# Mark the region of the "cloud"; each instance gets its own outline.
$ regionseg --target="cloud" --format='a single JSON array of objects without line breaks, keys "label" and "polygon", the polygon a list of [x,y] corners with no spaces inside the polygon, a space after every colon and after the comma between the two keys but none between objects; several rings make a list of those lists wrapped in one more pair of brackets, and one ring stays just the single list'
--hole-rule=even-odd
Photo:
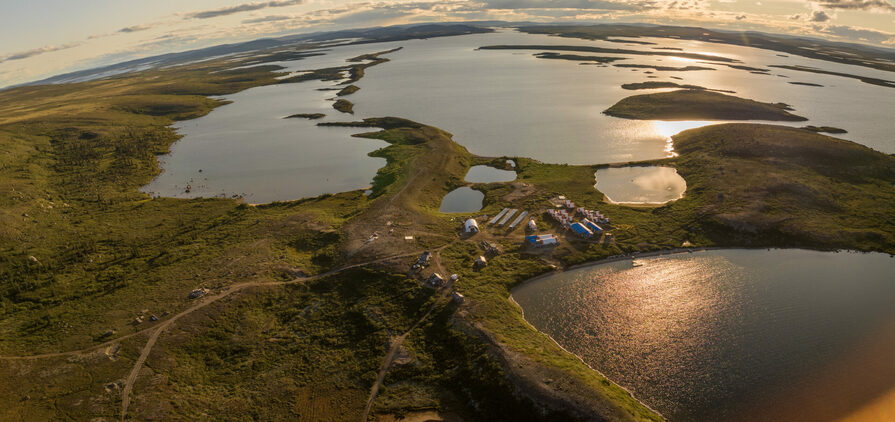
[{"label": "cloud", "polygon": [[488,9],[591,9],[614,10],[638,10],[651,9],[656,7],[654,1],[635,1],[623,2],[599,0],[485,0],[482,5]]},{"label": "cloud", "polygon": [[69,49],[81,45],[81,42],[75,42],[66,44],[46,46],[34,49],[23,51],[0,57],[0,63],[17,60],[21,60],[47,53]]},{"label": "cloud", "polygon": [[809,21],[814,22],[825,22],[829,20],[830,20],[830,16],[825,12],[821,10],[817,10],[812,12],[810,18],[809,16]]},{"label": "cloud", "polygon": [[130,33],[148,30],[156,26],[156,24],[140,24],[122,28],[116,32],[125,33]]},{"label": "cloud", "polygon": [[823,26],[814,24],[813,29],[822,34],[848,39],[853,41],[870,42],[884,44],[891,44],[895,43],[895,34],[870,29],[853,27],[844,25],[829,25]]},{"label": "cloud", "polygon": [[269,22],[274,22],[279,21],[290,20],[295,18],[294,16],[280,15],[268,15],[270,16],[265,16],[254,18],[246,19],[241,22],[244,24],[249,24]]},{"label": "cloud", "polygon": [[895,6],[894,6],[886,0],[821,0],[816,2],[820,7],[835,9],[860,10],[870,10],[895,11]]},{"label": "cloud", "polygon": [[273,0],[275,1],[245,3],[233,6],[222,8],[189,13],[184,16],[188,19],[206,19],[229,15],[242,12],[251,11],[269,8],[284,7],[303,4],[306,0]]}]

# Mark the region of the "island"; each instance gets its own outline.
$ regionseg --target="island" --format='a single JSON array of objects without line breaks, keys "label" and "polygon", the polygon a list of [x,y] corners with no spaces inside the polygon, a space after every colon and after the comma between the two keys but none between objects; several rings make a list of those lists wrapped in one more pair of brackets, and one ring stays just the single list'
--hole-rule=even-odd
[{"label": "island", "polygon": [[[743,36],[742,32],[709,29],[700,27],[689,27],[662,25],[652,26],[625,24],[608,24],[590,25],[580,24],[578,25],[528,25],[518,28],[524,32],[534,34],[544,34],[570,38],[602,40],[612,36],[667,38],[681,40],[690,40],[746,46],[774,51],[815,59],[866,67],[888,71],[895,71],[895,52],[866,45],[829,42],[820,43],[816,38],[783,36],[750,31],[749,36]],[[777,56],[786,57],[784,53]]]},{"label": "island", "polygon": [[696,60],[725,62],[732,63],[738,62],[738,60],[720,56],[704,54],[659,50],[642,50],[620,49],[590,46],[537,45],[489,45],[478,48],[482,50],[530,50],[553,51],[566,51],[610,54],[652,56],[681,57]]},{"label": "island", "polygon": [[551,52],[543,52],[534,54],[535,57],[543,59],[554,59],[600,63],[609,63],[620,60],[625,60],[625,58],[601,56],[566,54]]},{"label": "island", "polygon": [[622,89],[631,90],[660,89],[665,88],[679,88],[693,90],[704,90],[729,93],[735,93],[735,91],[714,89],[707,88],[695,85],[685,84],[679,84],[674,82],[660,81],[646,81],[648,82],[633,83],[629,83],[621,85]]},{"label": "island", "polygon": [[790,107],[783,103],[770,104],[705,90],[686,89],[669,92],[635,95],[623,99],[605,111],[605,114],[615,117],[643,120],[756,120],[779,121],[806,121],[806,118],[789,113]]},{"label": "island", "polygon": [[351,84],[341,89],[336,95],[339,96],[346,96],[354,93],[358,91],[360,88],[353,84]]},{"label": "island", "polygon": [[343,99],[339,99],[334,102],[332,106],[335,110],[348,114],[353,114],[353,110],[354,104],[350,101]]},{"label": "island", "polygon": [[284,117],[285,118],[302,118],[314,120],[322,118],[326,116],[326,114],[322,113],[297,113],[299,114],[294,114]]},{"label": "island", "polygon": [[806,82],[790,81],[789,84],[805,86],[818,87],[823,87],[823,85],[815,83]]},{"label": "island", "polygon": [[895,81],[858,75],[824,70],[806,66],[796,65],[770,65],[770,67],[778,68],[797,71],[829,75],[844,77],[858,80],[865,83],[884,87],[895,88]]},{"label": "island", "polygon": [[809,125],[801,128],[802,129],[820,133],[842,134],[847,133],[847,130],[840,128],[829,126],[817,126]]},{"label": "island", "polygon": [[653,65],[631,64],[614,64],[613,66],[622,68],[643,69],[653,69],[657,71],[692,71],[711,70],[715,70],[714,68],[702,66],[694,66],[692,65],[679,67],[669,66]]}]

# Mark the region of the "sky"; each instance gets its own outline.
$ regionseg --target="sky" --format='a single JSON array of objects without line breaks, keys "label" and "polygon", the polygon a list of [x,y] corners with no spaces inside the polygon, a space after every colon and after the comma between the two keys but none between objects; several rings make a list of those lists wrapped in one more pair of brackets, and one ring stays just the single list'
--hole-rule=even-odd
[{"label": "sky", "polygon": [[895,6],[891,0],[489,0],[398,1],[296,0],[0,0],[0,87],[31,81],[70,71],[111,64],[131,59],[271,36],[408,23],[489,20],[552,22],[650,23],[759,31],[809,36],[895,48]]}]

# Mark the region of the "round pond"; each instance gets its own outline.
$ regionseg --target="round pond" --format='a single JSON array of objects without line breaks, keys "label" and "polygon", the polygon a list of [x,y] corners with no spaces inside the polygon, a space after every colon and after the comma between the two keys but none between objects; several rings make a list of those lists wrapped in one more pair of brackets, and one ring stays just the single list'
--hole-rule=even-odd
[{"label": "round pond", "polygon": [[507,182],[515,180],[517,176],[515,171],[503,170],[484,165],[478,165],[470,168],[465,177],[465,181],[472,183],[482,183]]},{"label": "round pond", "polygon": [[482,202],[484,198],[484,193],[468,187],[461,187],[449,192],[443,199],[439,211],[445,213],[463,213],[479,211],[482,207]]},{"label": "round pond", "polygon": [[636,166],[632,167],[602,168],[595,172],[595,188],[606,195],[608,202],[620,204],[643,205],[659,205],[682,198],[686,188],[686,182],[677,172],[674,168],[657,166]]}]

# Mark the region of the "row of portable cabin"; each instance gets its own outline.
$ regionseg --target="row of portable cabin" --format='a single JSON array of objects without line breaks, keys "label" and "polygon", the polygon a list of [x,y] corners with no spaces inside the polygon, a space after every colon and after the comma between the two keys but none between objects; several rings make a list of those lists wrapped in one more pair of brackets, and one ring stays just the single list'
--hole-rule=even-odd
[{"label": "row of portable cabin", "polygon": [[587,219],[601,223],[609,223],[609,219],[604,215],[598,211],[594,210],[589,210],[583,207],[580,207],[576,209],[578,213],[584,215],[585,219]]},{"label": "row of portable cabin", "polygon": [[530,235],[525,237],[526,243],[532,246],[537,246],[539,247],[544,246],[555,245],[559,243],[558,239],[555,235],[551,234],[545,234],[543,235]]},{"label": "row of portable cabin", "polygon": [[[520,210],[516,209],[511,209],[505,208],[488,222],[489,225],[503,226]],[[479,225],[475,219],[469,217],[464,224],[464,231],[468,233],[476,233],[480,231]],[[529,215],[529,211],[522,211],[508,226],[509,230],[513,230]]]},{"label": "row of portable cabin", "polygon": [[572,217],[567,210],[561,209],[548,209],[547,213],[563,226],[568,227],[572,222]]},{"label": "row of portable cabin", "polygon": [[570,229],[578,235],[582,237],[590,237],[599,234],[604,230],[601,227],[587,219],[585,219],[581,222],[575,222],[570,225]]}]

